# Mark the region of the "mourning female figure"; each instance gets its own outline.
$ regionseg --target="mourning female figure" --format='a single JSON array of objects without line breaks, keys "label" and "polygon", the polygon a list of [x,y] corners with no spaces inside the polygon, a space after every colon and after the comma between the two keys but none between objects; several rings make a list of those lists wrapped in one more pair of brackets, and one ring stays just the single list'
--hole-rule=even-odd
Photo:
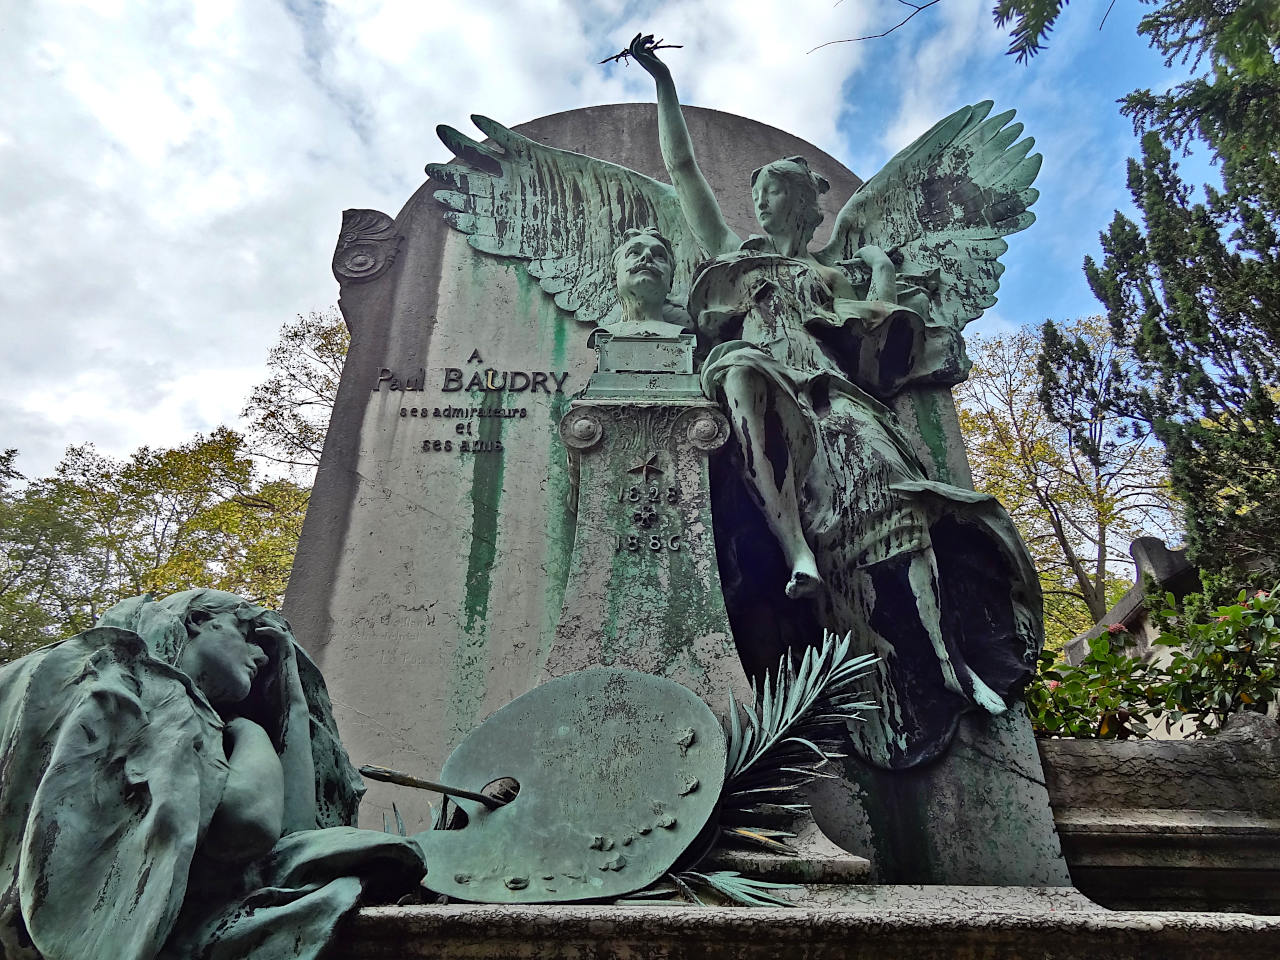
[{"label": "mourning female figure", "polygon": [[421,850],[411,839],[352,828],[363,787],[339,741],[322,679],[281,616],[226,592],[193,589],[156,601],[148,595],[124,601],[106,612],[94,628],[0,668],[0,850],[5,888],[0,903],[0,954],[11,960],[242,958],[262,960],[318,956],[337,923],[363,897],[404,893],[424,874]]},{"label": "mourning female figure", "polygon": [[[929,760],[947,746],[960,714],[973,709],[999,715],[1012,703],[1031,668],[1040,641],[1038,584],[1025,550],[1005,513],[993,499],[929,479],[886,401],[912,381],[956,382],[965,371],[928,366],[930,355],[963,356],[956,331],[930,318],[931,277],[900,274],[890,254],[845,222],[847,259],[810,253],[809,244],[823,215],[817,201],[828,185],[801,157],[779,160],[754,171],[750,189],[763,235],[744,241],[732,231],[696,162],[670,73],[653,52],[652,38],[636,38],[629,52],[656,79],[661,150],[681,208],[699,244],[712,258],[693,278],[688,305],[708,354],[701,372],[705,390],[725,405],[736,442],[737,476],[779,552],[786,571],[773,589],[744,558],[755,548],[717,522],[722,567],[738,563],[726,586],[761,611],[760,596],[776,588],[772,619],[778,623],[811,621],[841,632],[851,629],[865,651],[879,653],[881,714],[850,730],[861,755],[882,766],[902,767]],[[735,617],[735,632],[758,632],[763,619]],[[722,522],[727,499],[722,490],[716,505]],[[955,349],[937,346],[952,337]]]}]

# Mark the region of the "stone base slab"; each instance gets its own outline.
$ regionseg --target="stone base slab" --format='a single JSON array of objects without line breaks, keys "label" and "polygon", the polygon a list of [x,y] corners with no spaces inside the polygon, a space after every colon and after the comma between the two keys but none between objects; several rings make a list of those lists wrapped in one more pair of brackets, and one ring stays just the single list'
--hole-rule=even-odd
[{"label": "stone base slab", "polygon": [[607,905],[519,907],[464,905],[365,908],[347,924],[332,956],[337,960],[405,960],[430,957],[434,960],[605,960],[927,960],[985,960],[1016,957],[1043,960],[1161,960],[1177,957],[1205,960],[1273,960],[1280,940],[1280,919],[1234,914],[1115,912],[1070,908],[1071,896],[1061,904],[1068,909],[1047,909],[1053,898],[1015,908],[1018,898],[1002,894],[1000,888],[968,888],[966,897],[945,896],[923,899],[929,888],[918,888],[895,909],[882,904],[877,909],[755,909],[724,907]]},{"label": "stone base slab", "polygon": [[1280,738],[1237,739],[1221,735],[1203,740],[1157,741],[1046,740],[1039,743],[1057,829],[1075,886],[1104,906],[1120,910],[1220,910],[1275,915],[1280,909]]}]

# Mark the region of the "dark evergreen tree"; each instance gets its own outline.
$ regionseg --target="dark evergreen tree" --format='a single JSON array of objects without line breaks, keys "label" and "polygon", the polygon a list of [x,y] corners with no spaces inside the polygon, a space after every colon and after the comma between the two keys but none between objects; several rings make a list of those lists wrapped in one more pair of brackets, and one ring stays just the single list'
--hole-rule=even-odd
[{"label": "dark evergreen tree", "polygon": [[[1116,391],[1110,402],[1164,442],[1173,488],[1186,507],[1186,525],[1192,558],[1207,573],[1238,585],[1243,579],[1271,586],[1280,575],[1280,333],[1280,164],[1280,63],[1280,5],[1273,0],[1171,0],[1143,19],[1140,29],[1168,59],[1209,66],[1206,72],[1162,94],[1137,90],[1122,107],[1142,134],[1142,159],[1129,161],[1129,188],[1141,213],[1141,227],[1118,212],[1102,239],[1102,264],[1086,257],[1085,270],[1093,290],[1106,308],[1116,341],[1131,348],[1137,364],[1115,375]],[[1053,411],[1070,409],[1062,400],[1072,378],[1064,375],[1080,359],[1079,346],[1046,328],[1045,397]],[[1207,146],[1222,170],[1222,189],[1205,188],[1205,201],[1198,203],[1178,173],[1172,150],[1198,143]]]}]

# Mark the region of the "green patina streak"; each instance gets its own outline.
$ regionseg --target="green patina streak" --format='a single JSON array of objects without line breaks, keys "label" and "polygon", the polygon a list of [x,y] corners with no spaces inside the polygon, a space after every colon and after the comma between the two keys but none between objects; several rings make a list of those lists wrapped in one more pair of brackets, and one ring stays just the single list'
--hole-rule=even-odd
[{"label": "green patina streak", "polygon": [[664,611],[663,634],[663,654],[668,661],[682,657],[691,676],[700,679],[707,674],[708,664],[691,656],[687,652],[691,639],[722,630],[727,632],[727,624],[716,625],[711,622],[714,618],[709,616],[710,608],[718,599],[696,573],[691,555],[687,549],[667,554],[671,598]]},{"label": "green patina streak", "polygon": [[[570,394],[552,395],[545,431],[548,439],[546,497],[547,537],[544,558],[545,579],[541,634],[535,658],[535,672],[540,673],[552,648],[569,576],[576,518],[569,511],[571,484],[565,447],[559,437],[559,423],[568,410],[571,401]],[[531,312],[531,305],[536,304],[539,348],[545,350],[550,336],[550,370],[568,370],[567,355],[568,337],[577,324],[556,307],[553,300],[541,292],[536,280],[522,266],[516,271],[519,282],[519,308],[521,316]]]},{"label": "green patina streak", "polygon": [[666,558],[668,569],[668,581],[670,594],[663,609],[662,636],[659,648],[664,662],[674,664],[679,663],[689,674],[691,679],[698,678],[705,674],[705,665],[688,654],[690,641],[704,633],[705,625],[701,616],[700,602],[692,597],[691,584],[686,580],[679,554],[668,554]]},{"label": "green patina streak", "polygon": [[[496,553],[499,509],[503,476],[503,452],[472,454],[471,498],[473,513],[470,550],[468,554],[464,629],[471,635],[477,624],[486,632],[491,586],[491,575]],[[505,417],[483,417],[477,421],[478,442],[487,446],[500,441]],[[476,393],[476,405],[483,403],[483,394]]]},{"label": "green patina streak", "polygon": [[[493,568],[497,552],[498,523],[504,470],[504,454],[500,451],[477,454],[454,453],[458,458],[471,456],[470,500],[472,511],[471,535],[467,561],[463,613],[463,634],[454,650],[451,662],[450,709],[455,735],[463,735],[474,726],[487,684],[489,624],[488,618]],[[500,439],[505,417],[484,417],[477,420],[478,440],[490,445]],[[488,287],[484,273],[489,265],[473,253],[470,288],[477,299],[482,302]],[[501,397],[486,404],[484,392],[474,391],[469,395],[475,404],[501,406]]]},{"label": "green patina streak", "polygon": [[625,553],[617,552],[611,564],[604,622],[601,626],[601,659],[607,664],[615,663],[620,649],[619,624],[621,601],[625,599],[634,600],[635,594],[621,587],[627,577],[635,576],[634,569],[628,565],[628,558]]},{"label": "green patina streak", "polygon": [[[695,639],[714,633],[728,633],[728,623],[718,598],[706,593],[707,585],[698,575],[692,556],[686,549],[653,553],[644,548],[639,552],[620,551],[613,555],[607,584],[606,603],[601,633],[602,660],[612,664],[628,649],[657,648],[656,661],[673,671],[684,669],[693,678],[704,676],[711,665],[692,657],[689,644]],[[603,467],[605,476],[623,475],[630,460],[618,459],[614,450],[614,460]],[[650,617],[636,617],[637,611],[660,611],[661,626],[656,637],[651,634],[653,625]],[[665,541],[672,531],[666,527],[639,534],[644,542],[653,531]],[[625,521],[626,511],[619,515],[621,536],[637,532]],[[703,518],[709,530],[710,517]]]},{"label": "green patina streak", "polygon": [[[497,550],[498,524],[504,466],[502,451],[476,454],[457,454],[472,457],[470,499],[472,507],[471,537],[466,569],[463,633],[452,657],[452,683],[451,710],[455,731],[462,734],[474,727],[487,684],[489,625],[488,618],[493,569]],[[481,442],[492,443],[500,439],[505,417],[485,417],[478,421],[477,431]],[[484,401],[477,396],[477,405]]]},{"label": "green patina streak", "polygon": [[933,464],[933,474],[938,481],[949,483],[953,482],[948,453],[947,435],[942,422],[942,417],[936,390],[918,390],[911,399],[915,412],[919,435],[929,450]]}]

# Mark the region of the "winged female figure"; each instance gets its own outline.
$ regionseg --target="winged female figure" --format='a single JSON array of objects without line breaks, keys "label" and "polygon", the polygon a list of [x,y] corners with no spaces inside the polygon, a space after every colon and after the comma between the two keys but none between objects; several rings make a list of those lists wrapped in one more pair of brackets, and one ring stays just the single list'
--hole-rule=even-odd
[{"label": "winged female figure", "polygon": [[[734,468],[716,493],[717,547],[737,641],[749,662],[776,660],[776,647],[828,629],[852,632],[864,652],[879,653],[879,713],[849,729],[856,752],[879,767],[902,768],[932,759],[948,746],[961,714],[975,709],[998,715],[1010,707],[1032,669],[1043,638],[1038,580],[1024,547],[1004,510],[990,497],[929,479],[887,402],[910,385],[959,383],[968,371],[960,331],[994,301],[1007,235],[1029,225],[1039,160],[1010,112],[989,118],[990,103],[963,108],[937,124],[855,192],[838,216],[829,244],[810,251],[827,182],[801,156],[778,160],[754,171],[750,187],[762,235],[744,240],[732,230],[698,165],[670,72],[655,53],[653,37],[636,36],[628,51],[656,81],[660,146],[670,186],[619,167],[536,144],[480,117],[475,120],[501,151],[442,128],[441,136],[466,163],[427,167],[430,176],[452,188],[436,194],[476,248],[523,259],[560,306],[595,324],[616,308],[605,293],[609,251],[624,229],[653,225],[672,240],[677,291],[684,292],[702,344],[704,390],[727,409],[735,442]],[[744,493],[761,525],[741,522],[731,486]],[[782,559],[779,577],[758,557],[771,552]],[[516,226],[512,211],[535,211]]]}]

